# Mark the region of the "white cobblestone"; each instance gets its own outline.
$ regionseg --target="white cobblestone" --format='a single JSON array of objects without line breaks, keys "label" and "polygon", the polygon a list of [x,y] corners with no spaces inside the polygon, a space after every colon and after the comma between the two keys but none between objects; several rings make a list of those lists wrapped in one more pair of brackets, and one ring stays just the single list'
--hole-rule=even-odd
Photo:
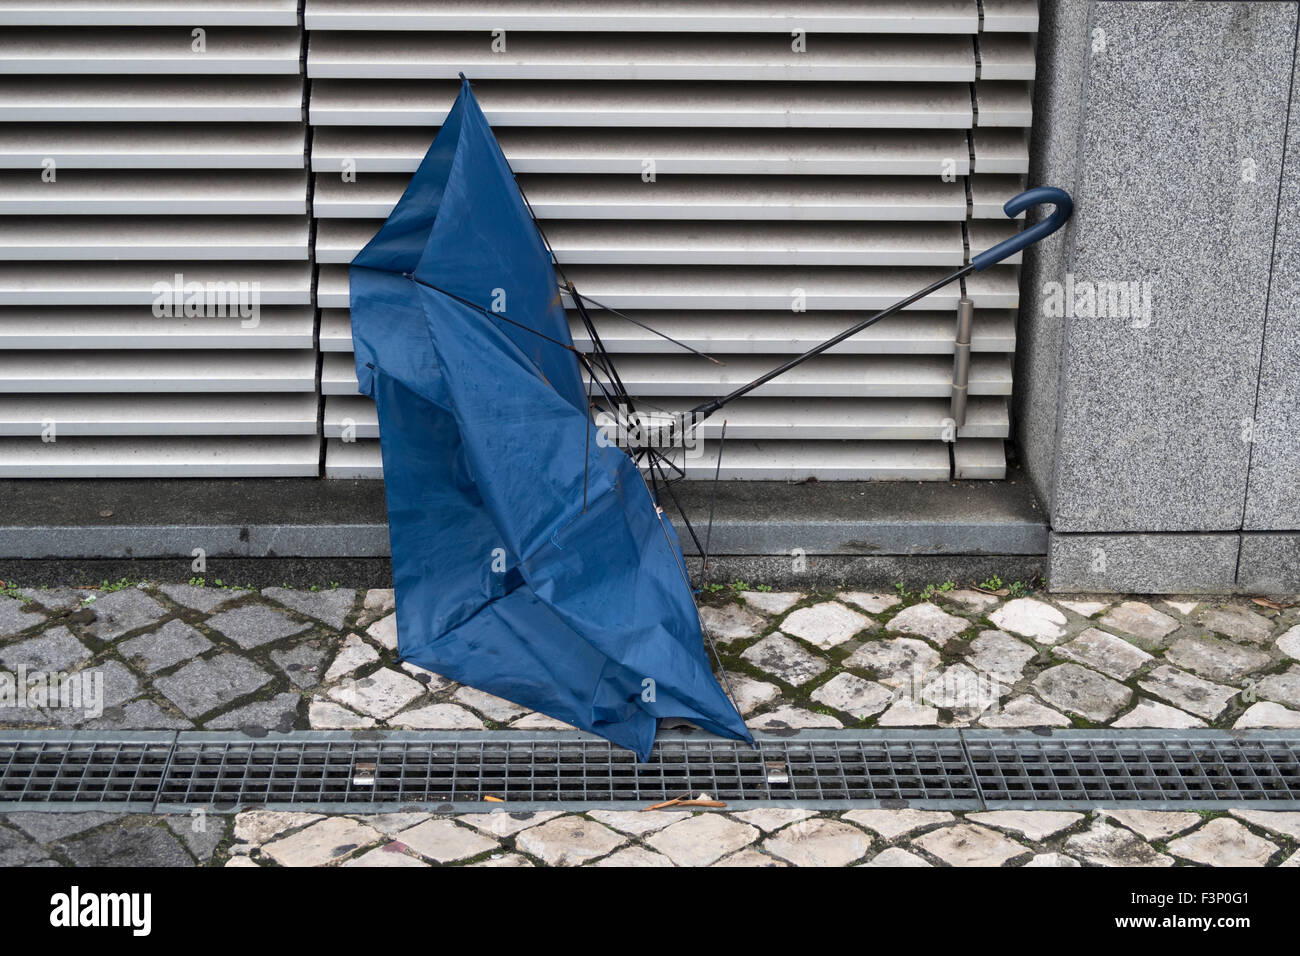
[{"label": "white cobblestone", "polygon": [[1125,680],[1153,658],[1151,654],[1120,638],[1095,628],[1087,628],[1073,640],[1054,649],[1055,653],[1121,681]]},{"label": "white cobblestone", "polygon": [[1059,727],[1068,727],[1073,724],[1068,717],[1044,705],[1029,695],[1021,695],[982,716],[978,722],[981,726],[992,728]]},{"label": "white cobblestone", "polygon": [[396,613],[381,618],[370,625],[366,630],[366,634],[389,651],[396,651],[398,642]]},{"label": "white cobblestone", "polygon": [[1141,602],[1125,601],[1114,608],[1101,618],[1099,623],[1108,628],[1119,631],[1134,638],[1148,650],[1153,650],[1161,645],[1165,637],[1179,627],[1179,621]]},{"label": "white cobblestone", "polygon": [[1156,696],[1163,698],[1181,709],[1211,720],[1222,712],[1237,692],[1234,688],[1210,682],[1168,665],[1162,665],[1152,670],[1144,679],[1138,682],[1139,687]]},{"label": "white cobblestone", "polygon": [[283,866],[321,866],[341,860],[356,850],[383,839],[380,832],[347,817],[329,817],[298,832],[266,844],[262,851]]},{"label": "white cobblestone", "polygon": [[430,819],[398,834],[396,839],[422,856],[440,863],[458,862],[483,854],[498,847],[498,843],[471,829],[458,825],[447,819]]},{"label": "white cobblestone", "polygon": [[931,811],[906,808],[908,809],[871,809],[850,811],[844,814],[844,819],[870,830],[888,841],[923,828],[955,821],[954,815],[946,811]]},{"label": "white cobblestone", "polygon": [[1300,729],[1300,712],[1291,710],[1273,702],[1262,701],[1251,705],[1234,724],[1234,729],[1266,728],[1287,729]]},{"label": "white cobblestone", "polygon": [[1200,623],[1212,630],[1232,638],[1258,644],[1267,643],[1273,630],[1271,622],[1257,614],[1242,607],[1230,606],[1221,608],[1208,608],[1202,611],[1198,617]]},{"label": "white cobblestone", "polygon": [[335,703],[321,700],[312,700],[309,705],[309,724],[312,729],[364,729],[376,726],[376,721],[370,717],[359,715]]},{"label": "white cobblestone", "polygon": [[1016,832],[1035,842],[1040,842],[1048,837],[1067,829],[1084,819],[1084,815],[1076,812],[1060,811],[1032,811],[1008,810],[1006,811],[991,811],[967,814],[966,819],[998,829]]},{"label": "white cobblestone", "polygon": [[616,852],[591,865],[598,867],[629,867],[634,868],[657,867],[673,867],[674,865],[670,859],[661,854],[640,846],[631,846]]},{"label": "white cobblestone", "polygon": [[259,845],[283,832],[315,822],[323,818],[323,814],[264,810],[249,810],[237,814],[234,822],[233,837],[238,842]]},{"label": "white cobblestone", "polygon": [[870,613],[881,613],[902,602],[900,598],[891,594],[872,592],[844,592],[839,595],[840,598]]},{"label": "white cobblestone", "polygon": [[996,630],[983,630],[971,644],[965,659],[973,666],[1008,685],[1015,684],[1022,678],[1025,665],[1038,655],[1035,649],[1005,632]]},{"label": "white cobblestone", "polygon": [[1174,864],[1173,858],[1158,852],[1132,832],[1121,827],[1113,826],[1102,820],[1097,820],[1087,832],[1073,835],[1066,840],[1065,849],[1071,855],[1093,865],[1113,867],[1168,867]]},{"label": "white cobblestone", "polygon": [[1163,703],[1145,698],[1141,698],[1133,709],[1112,721],[1111,726],[1117,728],[1163,728],[1188,729],[1208,726],[1203,720]]},{"label": "white cobblestone", "polygon": [[933,867],[930,863],[920,856],[899,847],[890,847],[873,857],[870,861],[862,865],[869,867]]},{"label": "white cobblestone", "polygon": [[1049,604],[1030,598],[1013,599],[990,615],[990,621],[1002,630],[1030,638],[1042,644],[1054,644],[1065,634],[1066,618],[1062,612]]},{"label": "white cobblestone", "polygon": [[742,658],[762,670],[793,686],[798,686],[811,680],[827,669],[828,664],[782,633],[773,633],[741,653]]},{"label": "white cobblestone", "polygon": [[678,866],[706,866],[753,843],[761,833],[758,829],[716,813],[703,813],[672,825],[647,837],[645,842],[668,857]]},{"label": "white cobblestone", "polygon": [[1192,833],[1168,843],[1169,852],[1178,857],[1207,865],[1233,867],[1262,867],[1279,848],[1276,844],[1254,834],[1237,821],[1225,818],[1220,818],[1211,821]]},{"label": "white cobblestone", "polygon": [[1085,618],[1090,618],[1111,606],[1111,602],[1090,600],[1067,600],[1059,598],[1053,598],[1056,604]]},{"label": "white cobblestone", "polygon": [[1234,816],[1246,822],[1275,834],[1300,842],[1300,812],[1267,811],[1244,809],[1234,809],[1229,812]]},{"label": "white cobblestone", "polygon": [[373,647],[363,641],[358,635],[348,634],[340,646],[339,651],[325,674],[324,681],[331,682],[348,675],[368,664],[378,661],[380,657]]},{"label": "white cobblestone", "polygon": [[765,841],[762,847],[768,852],[797,866],[844,867],[862,858],[870,848],[870,838],[859,830],[843,822],[824,818],[819,818],[787,827]]},{"label": "white cobblestone", "polygon": [[1015,857],[1029,854],[1028,848],[1005,838],[989,828],[964,823],[923,834],[912,841],[912,844],[941,859],[953,866],[1001,866]]},{"label": "white cobblestone", "polygon": [[893,693],[889,688],[848,673],[840,673],[812,692],[811,699],[834,709],[850,714],[860,720],[884,710],[892,700]]},{"label": "white cobblestone", "polygon": [[794,808],[761,808],[733,814],[734,817],[744,822],[758,827],[765,832],[770,833],[790,824],[805,820],[815,815],[814,811]]},{"label": "white cobblestone", "polygon": [[799,592],[772,592],[746,591],[739,595],[749,605],[766,614],[776,616],[784,613],[791,607],[803,599],[804,595]]},{"label": "white cobblestone", "polygon": [[531,827],[539,825],[561,815],[561,811],[537,811],[524,813],[494,812],[462,815],[457,817],[458,821],[490,835],[500,838],[511,836]]},{"label": "white cobblestone", "polygon": [[904,609],[892,618],[886,626],[888,630],[906,633],[923,637],[941,646],[972,625],[964,618],[951,615],[932,603],[923,602]]},{"label": "white cobblestone", "polygon": [[516,704],[512,702],[474,688],[461,686],[452,697],[460,703],[478,712],[488,719],[498,723],[506,723],[528,712],[528,708]]},{"label": "white cobblestone", "polygon": [[941,660],[939,653],[925,641],[914,638],[895,638],[883,640],[867,640],[845,660],[845,666],[852,668],[869,669],[875,672],[880,683],[895,687],[905,684],[919,683],[923,678],[924,674],[938,667]]},{"label": "white cobblestone", "polygon": [[648,812],[644,811],[591,810],[587,815],[612,828],[636,836],[661,829],[691,817],[691,813],[684,811],[661,810]]},{"label": "white cobblestone", "polygon": [[571,815],[551,820],[539,826],[526,829],[514,840],[517,848],[553,866],[575,866],[604,855],[627,842],[625,837],[594,821]]},{"label": "white cobblestone", "polygon": [[1148,840],[1163,840],[1189,829],[1199,823],[1201,819],[1197,814],[1189,812],[1143,810],[1140,809],[1110,809],[1100,811],[1102,816],[1111,818]]},{"label": "white cobblestone", "polygon": [[421,696],[424,692],[423,686],[415,680],[389,668],[385,668],[360,679],[348,679],[328,691],[329,696],[339,703],[364,714],[379,718],[389,718]]},{"label": "white cobblestone", "polygon": [[485,726],[482,720],[466,709],[457,705],[448,703],[436,703],[403,712],[389,718],[388,723],[393,727],[416,730],[484,730]]},{"label": "white cobblestone", "polygon": [[1077,664],[1067,663],[1058,665],[1040,674],[1033,682],[1034,688],[1046,702],[1067,713],[1074,713],[1096,722],[1107,721],[1129,702],[1133,691],[1120,683]]},{"label": "white cobblestone", "polygon": [[781,626],[783,632],[802,639],[824,650],[842,644],[858,633],[872,626],[871,619],[836,602],[829,601],[796,610],[784,619]]},{"label": "white cobblestone", "polygon": [[882,727],[915,727],[936,726],[938,722],[938,711],[935,707],[920,703],[908,698],[901,698],[877,718],[877,724]]},{"label": "white cobblestone", "polygon": [[748,715],[759,708],[771,702],[780,696],[780,688],[775,684],[756,680],[745,675],[728,674],[728,682],[741,715]]},{"label": "white cobblestone", "polygon": [[1286,631],[1276,642],[1276,647],[1289,658],[1300,660],[1300,624],[1297,624]]},{"label": "white cobblestone", "polygon": [[839,729],[843,727],[842,722],[830,715],[817,713],[793,706],[783,706],[773,711],[757,715],[747,720],[747,725],[752,729],[780,730],[785,729],[809,729],[816,728]]},{"label": "white cobblestone", "polygon": [[1080,862],[1072,857],[1059,853],[1051,852],[1038,854],[1025,864],[1026,867],[1081,867]]},{"label": "white cobblestone", "polygon": [[716,642],[725,644],[735,640],[749,639],[758,635],[769,625],[763,618],[744,607],[736,604],[729,604],[722,606],[703,606],[699,610],[701,620],[708,633]]}]

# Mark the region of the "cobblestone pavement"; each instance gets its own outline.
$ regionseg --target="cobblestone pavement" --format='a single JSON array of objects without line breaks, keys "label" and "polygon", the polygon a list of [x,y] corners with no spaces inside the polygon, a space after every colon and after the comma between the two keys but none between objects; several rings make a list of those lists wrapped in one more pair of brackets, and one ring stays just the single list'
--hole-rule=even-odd
[{"label": "cobblestone pavement", "polygon": [[[782,593],[733,585],[704,596],[702,612],[740,706],[754,729],[817,727],[1300,727],[1300,608],[1295,601],[1069,596],[947,587],[920,593]],[[776,808],[741,812],[636,811],[438,816],[418,812],[352,816],[255,811],[229,816],[129,816],[98,813],[13,813],[0,822],[0,865],[361,866],[711,865],[1042,866],[1300,865],[1300,813],[1244,811],[1206,813],[1134,811],[939,812],[902,809],[827,813]],[[563,724],[397,660],[393,591],[261,589],[125,582],[100,588],[6,589],[0,596],[0,726],[29,728],[262,730],[371,728],[486,730],[499,728],[564,729]],[[49,674],[103,680],[103,712],[51,705],[38,691]],[[28,692],[15,700],[17,676],[29,681]]]},{"label": "cobblestone pavement", "polygon": [[1210,813],[1121,810],[1084,813],[1057,811],[1001,811],[960,814],[909,809],[858,810],[835,814],[771,808],[739,812],[627,811],[491,813],[444,816],[416,812],[353,816],[255,810],[232,816],[126,816],[97,813],[14,813],[0,823],[0,866],[275,866],[416,867],[446,865],[495,866],[1059,866],[1162,867],[1192,865],[1300,867],[1300,813],[1249,811]]},{"label": "cobblestone pavement", "polygon": [[[953,587],[917,594],[771,592],[736,586],[705,595],[702,616],[716,644],[737,702],[752,728],[941,727],[1300,728],[1300,605],[1290,601],[1213,600],[1000,593]],[[125,584],[99,588],[7,589],[0,596],[0,726],[13,728],[192,729],[562,729],[566,725],[408,664],[397,663],[393,591],[246,589],[186,584]],[[41,692],[48,674],[103,681],[103,713],[50,705]],[[29,682],[24,695],[14,694],[19,673]]]}]

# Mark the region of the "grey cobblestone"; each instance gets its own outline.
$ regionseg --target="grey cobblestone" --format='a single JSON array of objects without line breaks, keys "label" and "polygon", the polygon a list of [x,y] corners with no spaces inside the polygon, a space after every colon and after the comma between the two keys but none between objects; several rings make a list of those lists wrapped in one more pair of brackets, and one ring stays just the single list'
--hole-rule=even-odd
[{"label": "grey cobblestone", "polygon": [[310,625],[296,622],[282,613],[262,605],[246,605],[216,614],[207,620],[206,624],[246,650],[308,630]]},{"label": "grey cobblestone", "polygon": [[0,595],[0,637],[8,637],[38,625],[46,618],[35,606],[25,605],[20,599]]},{"label": "grey cobblestone", "polygon": [[271,676],[255,664],[232,653],[224,653],[216,657],[192,662],[171,675],[155,680],[154,685],[187,716],[196,717],[253,692],[269,681]]},{"label": "grey cobblestone", "polygon": [[266,588],[261,594],[304,615],[320,621],[335,629],[342,629],[355,601],[356,592],[352,589],[340,588],[318,591],[308,591],[279,588]]},{"label": "grey cobblestone", "polygon": [[111,641],[127,633],[160,621],[167,613],[167,609],[138,588],[128,588],[100,596],[90,606],[94,614],[94,622],[88,626],[89,633],[100,640]]},{"label": "grey cobblestone", "polygon": [[159,584],[159,591],[178,604],[208,614],[225,604],[243,597],[252,592],[244,590],[227,590],[219,588],[198,587],[187,583]]},{"label": "grey cobblestone", "polygon": [[52,628],[37,636],[12,644],[0,647],[0,664],[12,671],[24,666],[30,671],[55,671],[68,670],[92,656],[84,645],[74,637],[66,627],[59,626]]},{"label": "grey cobblestone", "polygon": [[213,644],[198,631],[181,620],[175,619],[167,622],[156,631],[138,636],[122,643],[119,647],[119,652],[129,659],[135,659],[145,672],[151,673],[168,668],[197,656],[211,648]]},{"label": "grey cobblestone", "polygon": [[[703,614],[732,637],[718,642],[721,668],[752,727],[820,726],[913,727],[968,725],[990,727],[1097,726],[1136,727],[1297,728],[1300,716],[1300,604],[1284,598],[1281,611],[1242,600],[1112,599],[1034,593],[1018,597],[966,587],[920,594],[730,591],[705,596]],[[270,588],[260,592],[167,583],[100,592],[87,588],[22,589],[33,604],[0,595],[0,642],[0,667],[99,668],[119,689],[103,717],[93,720],[42,709],[0,708],[0,726],[171,729],[204,719],[212,726],[294,714],[294,727],[561,728],[557,722],[397,659],[392,589],[308,591]],[[393,684],[395,697],[370,687],[370,701],[361,681]],[[977,692],[963,702],[955,679]],[[1008,622],[1016,627],[993,630],[989,623]]]}]

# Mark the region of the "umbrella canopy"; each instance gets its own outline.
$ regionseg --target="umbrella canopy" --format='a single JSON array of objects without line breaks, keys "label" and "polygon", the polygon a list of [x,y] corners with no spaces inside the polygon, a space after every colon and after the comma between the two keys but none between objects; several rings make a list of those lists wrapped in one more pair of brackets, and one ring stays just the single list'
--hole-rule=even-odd
[{"label": "umbrella canopy", "polygon": [[401,659],[607,738],[648,758],[660,718],[684,718],[720,736],[753,741],[742,719],[711,671],[679,541],[632,459],[597,435],[550,255],[467,81],[455,104],[393,213],[350,266],[351,317],[359,390],[377,402],[397,603],[398,652]]}]

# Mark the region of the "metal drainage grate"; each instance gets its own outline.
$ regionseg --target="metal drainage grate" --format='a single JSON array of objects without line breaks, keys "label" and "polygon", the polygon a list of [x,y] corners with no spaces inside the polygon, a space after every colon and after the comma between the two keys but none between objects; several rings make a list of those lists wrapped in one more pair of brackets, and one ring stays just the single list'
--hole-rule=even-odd
[{"label": "metal drainage grate", "polygon": [[258,737],[200,732],[102,735],[89,733],[0,732],[0,810],[76,809],[171,810],[200,806],[221,809],[250,806],[347,811],[426,807],[454,810],[637,807],[703,791],[735,808],[796,804],[829,809],[904,805],[965,810],[1083,806],[1204,807],[1208,804],[1300,810],[1300,734],[1155,731],[1100,732],[882,731],[814,731],[760,735],[756,750],[695,732],[663,732],[649,762],[585,733],[299,732]]},{"label": "metal drainage grate", "polygon": [[15,809],[60,809],[91,804],[99,808],[136,812],[152,810],[174,745],[175,733],[164,732],[80,737],[65,735],[41,735],[26,739],[0,739],[0,805]]},{"label": "metal drainage grate", "polygon": [[815,739],[805,740],[761,739],[757,750],[714,739],[662,738],[648,763],[639,763],[633,753],[591,738],[526,735],[507,740],[495,732],[470,739],[431,741],[427,738],[379,740],[179,741],[159,797],[159,805],[258,803],[330,805],[421,804],[482,806],[496,800],[513,806],[547,804],[642,805],[702,791],[730,804],[794,801],[829,806],[854,802],[904,801],[948,804],[978,799],[958,735],[929,740]]},{"label": "metal drainage grate", "polygon": [[1157,732],[1132,738],[1111,734],[1055,734],[1039,740],[969,732],[962,736],[983,798],[987,805],[1039,806],[1046,802],[1098,805],[1142,803],[1168,805],[1231,801],[1258,806],[1296,802],[1300,797],[1300,735],[1272,735],[1253,737],[1201,734],[1175,738]]}]

